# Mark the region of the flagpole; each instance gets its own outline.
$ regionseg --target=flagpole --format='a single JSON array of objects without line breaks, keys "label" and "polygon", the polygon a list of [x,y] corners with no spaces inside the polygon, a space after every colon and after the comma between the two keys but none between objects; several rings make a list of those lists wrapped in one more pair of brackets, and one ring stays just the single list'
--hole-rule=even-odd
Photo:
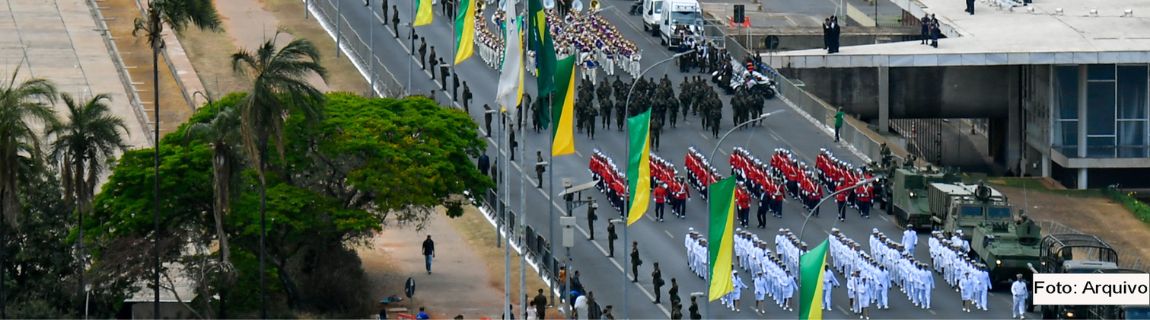
[{"label": "flagpole", "polygon": [[[414,58],[416,54],[416,48],[414,45],[415,33],[414,24],[416,17],[416,9],[417,3],[413,1],[411,9],[411,16],[409,37],[410,43],[410,47],[412,58]],[[407,84],[405,88],[405,96],[410,96],[411,92],[411,81],[413,70],[413,64],[412,59],[408,59],[408,69]],[[397,35],[399,30],[396,30]],[[497,157],[498,160],[498,154]]]},{"label": "flagpole", "polygon": [[[878,179],[878,176],[866,179],[844,189],[836,191],[825,196],[810,209],[806,215],[803,223],[800,228],[800,231],[797,237],[801,243],[806,226],[812,216],[825,201],[833,198],[839,194],[853,190]],[[796,283],[800,286],[802,285],[801,279],[802,273],[802,254],[801,252],[796,265],[798,271],[796,274]],[[796,310],[799,310],[799,314],[802,314],[802,292],[800,287],[800,298],[796,304]],[[817,291],[812,299],[821,299]],[[837,219],[834,223],[837,224]],[[830,288],[823,288],[826,290]]]},{"label": "flagpole", "polygon": [[[549,229],[549,240],[548,244],[552,259],[554,256],[554,241],[555,237],[554,228],[554,205],[548,205]],[[556,167],[553,165],[554,157],[553,152],[549,152],[548,164],[551,168],[548,171],[548,180],[549,182],[548,195],[552,197],[555,195],[554,190],[553,176]],[[551,104],[552,94],[548,94],[546,102],[541,108],[541,113],[545,110],[542,110],[543,106],[550,106]],[[554,298],[554,290],[548,290],[551,297],[552,304],[555,305]],[[554,141],[554,134],[550,134],[551,138],[549,139],[553,149]],[[551,259],[547,261],[548,270],[555,271],[550,268],[552,268]],[[546,114],[550,117],[550,111]],[[573,216],[573,213],[569,212],[567,213]]]},{"label": "flagpole", "polygon": [[[521,307],[526,307],[525,276],[525,263],[527,251],[525,238],[523,233],[525,229],[526,212],[525,205],[525,186],[528,182],[528,175],[523,173],[521,182],[520,195],[519,229],[517,231],[517,239],[524,240],[520,242],[522,250],[520,256],[521,258],[519,268],[520,275],[519,280],[519,288]],[[520,149],[520,158],[522,163],[528,163],[526,160],[526,145]],[[524,130],[521,124],[519,124],[519,138],[525,140]],[[540,185],[543,182],[539,181]],[[509,316],[508,319],[513,318]]]},{"label": "flagpole", "polygon": [[[509,193],[509,181],[507,181],[507,171],[512,167],[509,160],[503,163],[504,168],[500,173],[503,183],[502,192],[503,196],[501,201],[504,208],[502,211],[502,219],[506,228],[504,229],[505,251],[504,260],[505,264],[504,273],[504,305],[505,315],[511,315],[510,299],[511,287],[510,268],[511,264],[510,259],[510,251],[511,243],[510,239],[511,233],[511,226],[506,224],[507,212],[506,208],[510,200]],[[501,110],[500,115],[500,129],[503,136],[501,139],[508,141],[508,150],[509,154],[514,151],[509,142],[507,123],[503,120],[504,114]],[[504,152],[501,148],[500,153]]]}]

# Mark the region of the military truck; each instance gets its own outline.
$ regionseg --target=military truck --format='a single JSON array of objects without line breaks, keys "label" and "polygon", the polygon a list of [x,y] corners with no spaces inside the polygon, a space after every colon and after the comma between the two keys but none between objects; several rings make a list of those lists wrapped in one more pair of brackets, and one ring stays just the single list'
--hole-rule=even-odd
[{"label": "military truck", "polygon": [[1028,264],[1039,263],[1039,242],[1041,235],[1040,227],[1022,213],[1016,218],[1006,197],[992,188],[980,183],[975,185],[959,183],[931,183],[929,197],[932,215],[932,224],[946,233],[953,234],[958,230],[962,230],[962,238],[970,242],[971,255],[982,262],[987,266],[993,286],[1001,288],[1009,285],[1017,273],[1029,274]]},{"label": "military truck", "polygon": [[[1041,241],[1040,255],[1040,265],[1035,272],[1044,273],[1094,273],[1103,270],[1118,270],[1118,256],[1116,251],[1107,243],[1096,236],[1083,234],[1053,234],[1045,236]],[[1066,305],[1045,305],[1040,308],[1044,319],[1058,319],[1089,318],[1090,306]]]},{"label": "military truck", "polygon": [[[1086,317],[1092,319],[1150,319],[1150,306],[1136,305],[1096,305],[1088,307],[1090,314]],[[1146,272],[1141,270],[1120,268],[1121,269],[1108,269],[1096,270],[1095,273],[1113,274],[1122,273],[1145,274]]]},{"label": "military truck", "polygon": [[887,182],[888,188],[884,192],[885,202],[889,204],[888,212],[894,214],[901,225],[910,225],[916,229],[930,229],[932,225],[930,206],[928,198],[928,184],[938,182],[956,182],[960,179],[952,174],[934,170],[930,168],[917,168],[912,165],[904,166],[897,168],[891,168],[887,176]]}]

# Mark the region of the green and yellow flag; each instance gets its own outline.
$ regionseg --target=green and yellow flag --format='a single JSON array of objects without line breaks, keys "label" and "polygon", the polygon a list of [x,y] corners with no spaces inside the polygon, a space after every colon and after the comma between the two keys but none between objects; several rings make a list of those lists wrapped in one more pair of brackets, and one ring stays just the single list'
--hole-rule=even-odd
[{"label": "green and yellow flag", "polygon": [[735,214],[735,193],[736,181],[733,176],[711,184],[708,188],[709,210],[708,239],[709,270],[710,280],[708,292],[708,301],[714,301],[733,291],[732,265],[733,245],[734,237],[733,233]]},{"label": "green and yellow flag", "polygon": [[824,281],[828,240],[824,240],[823,242],[800,257],[800,305],[799,303],[800,314],[799,319],[810,319],[821,320],[823,316],[824,305],[823,304]]},{"label": "green and yellow flag", "polygon": [[553,129],[551,155],[557,156],[573,154],[575,150],[573,134],[574,110],[575,78],[576,74],[575,55],[571,55],[558,61],[558,71],[555,75],[556,81],[559,86],[553,97],[551,109],[552,122],[556,123]]},{"label": "green and yellow flag", "polygon": [[427,25],[432,23],[433,16],[432,9],[432,0],[415,0],[414,3],[416,9],[416,13],[415,18],[413,22],[413,26],[420,26]]},{"label": "green and yellow flag", "polygon": [[565,80],[558,77],[561,75],[555,73],[557,69],[557,61],[555,49],[548,24],[546,19],[545,10],[540,0],[528,0],[529,38],[528,45],[535,53],[537,68],[537,86],[538,96],[542,97],[560,88],[556,88],[555,84]]},{"label": "green and yellow flag", "polygon": [[628,226],[638,221],[645,214],[651,197],[650,178],[651,171],[649,158],[650,150],[650,125],[651,111],[649,107],[645,112],[627,119],[627,125],[629,136],[629,149],[627,173],[628,182],[628,190],[630,194],[630,205],[627,216],[627,222]]},{"label": "green and yellow flag", "polygon": [[455,53],[454,64],[458,64],[463,62],[473,55],[475,28],[475,14],[476,8],[473,0],[458,0],[458,11],[455,21]]}]

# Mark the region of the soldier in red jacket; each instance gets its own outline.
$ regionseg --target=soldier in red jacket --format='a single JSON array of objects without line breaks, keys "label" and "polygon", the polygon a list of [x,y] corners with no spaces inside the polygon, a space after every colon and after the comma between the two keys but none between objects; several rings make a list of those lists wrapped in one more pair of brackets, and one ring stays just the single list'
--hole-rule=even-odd
[{"label": "soldier in red jacket", "polygon": [[689,196],[689,190],[687,187],[684,179],[680,177],[677,180],[676,187],[673,194],[675,202],[673,204],[673,210],[676,215],[681,219],[685,219],[685,204]]},{"label": "soldier in red jacket", "polygon": [[846,203],[847,197],[847,191],[848,186],[845,182],[845,179],[840,178],[838,188],[837,186],[836,192],[840,192],[835,195],[836,201],[838,205],[838,217],[841,222],[845,222]]},{"label": "soldier in red jacket", "polygon": [[743,182],[739,182],[736,191],[736,197],[737,214],[739,223],[742,228],[747,228],[749,224],[750,198]]},{"label": "soldier in red jacket", "polygon": [[655,188],[652,194],[655,202],[655,211],[656,217],[660,222],[664,221],[664,209],[667,193],[667,185],[664,183]]},{"label": "soldier in red jacket", "polygon": [[870,182],[860,187],[855,189],[856,195],[856,199],[859,210],[862,215],[864,219],[869,219],[869,214],[872,203],[873,192],[873,188]]},{"label": "soldier in red jacket", "polygon": [[773,188],[771,192],[772,192],[772,210],[777,218],[781,218],[782,214],[781,210],[784,199],[784,195],[782,183],[780,179],[776,178],[772,184]]}]

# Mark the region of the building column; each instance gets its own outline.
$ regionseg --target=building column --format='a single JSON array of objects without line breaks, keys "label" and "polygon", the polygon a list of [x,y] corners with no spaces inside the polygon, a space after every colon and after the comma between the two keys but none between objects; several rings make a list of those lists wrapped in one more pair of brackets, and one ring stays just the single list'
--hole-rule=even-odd
[{"label": "building column", "polygon": [[889,132],[890,87],[889,74],[889,66],[879,66],[877,71],[878,77],[878,108],[879,112],[878,121],[878,132],[884,134]]},{"label": "building column", "polygon": [[1021,152],[1023,143],[1022,138],[1021,91],[1021,87],[1019,82],[1021,78],[1020,74],[1022,66],[1011,67],[1007,74],[1008,78],[1007,82],[1008,114],[1006,128],[1006,138],[1005,153],[1003,158],[1008,171],[1012,171],[1016,174],[1021,175],[1023,170],[1021,162]]},{"label": "building column", "polygon": [[1077,189],[1087,189],[1088,183],[1087,185],[1088,177],[1088,169],[1084,168],[1079,168],[1081,169],[1078,169]]},{"label": "building column", "polygon": [[1041,167],[1041,177],[1051,177],[1051,164],[1050,166],[1052,160],[1049,151],[1042,154]]},{"label": "building column", "polygon": [[[1079,65],[1078,90],[1078,100],[1077,104],[1078,114],[1077,138],[1078,144],[1077,153],[1077,157],[1082,158],[1087,157],[1087,97],[1087,69],[1086,65]],[[1085,179],[1085,172],[1080,172],[1080,176]]]}]

